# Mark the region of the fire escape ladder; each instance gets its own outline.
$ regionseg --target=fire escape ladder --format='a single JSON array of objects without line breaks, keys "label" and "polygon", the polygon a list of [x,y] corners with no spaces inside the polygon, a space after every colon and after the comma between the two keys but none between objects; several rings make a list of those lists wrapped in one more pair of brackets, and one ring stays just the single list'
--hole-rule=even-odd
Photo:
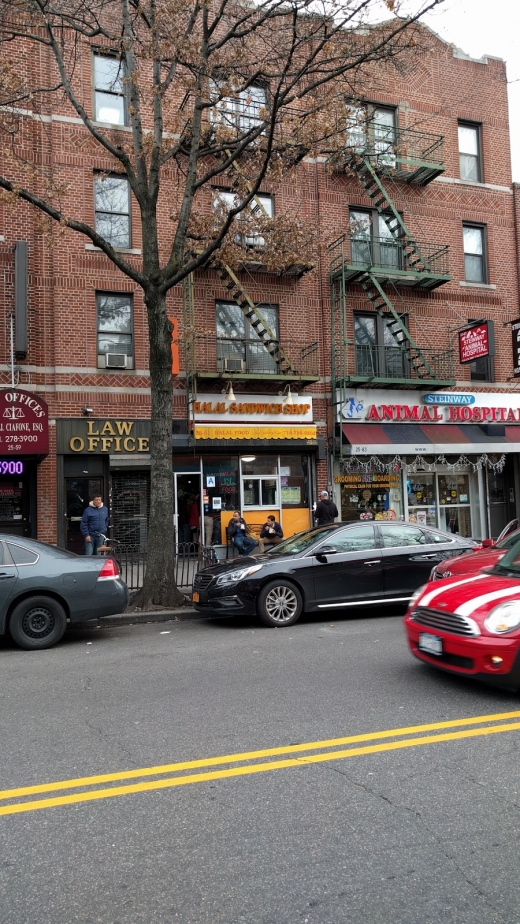
[{"label": "fire escape ladder", "polygon": [[368,159],[356,155],[351,158],[351,165],[379,214],[383,219],[394,237],[402,243],[404,259],[413,271],[419,273],[432,271],[426,260],[421,253],[416,242],[408,230],[399,212],[395,207],[378,174]]},{"label": "fire escape ladder", "polygon": [[281,347],[275,335],[262,315],[259,309],[246,292],[230,267],[216,262],[212,265],[232,298],[236,302],[251,325],[256,334],[276,363],[280,372],[285,373],[295,373],[296,370]]},{"label": "fire escape ladder", "polygon": [[427,361],[391,302],[375,277],[369,272],[359,280],[361,285],[378,314],[385,320],[386,326],[403,352],[407,356],[411,366],[418,378],[433,378],[432,371]]}]

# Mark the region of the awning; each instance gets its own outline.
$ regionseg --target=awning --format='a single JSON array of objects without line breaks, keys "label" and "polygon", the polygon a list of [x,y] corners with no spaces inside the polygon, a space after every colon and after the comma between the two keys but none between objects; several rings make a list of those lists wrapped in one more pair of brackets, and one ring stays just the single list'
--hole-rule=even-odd
[{"label": "awning", "polygon": [[377,455],[418,454],[422,455],[441,454],[445,455],[520,452],[520,426],[497,426],[494,433],[492,428],[487,428],[488,432],[478,425],[470,424],[460,426],[453,424],[393,424],[351,423],[341,425],[344,441],[350,445],[351,455]]}]

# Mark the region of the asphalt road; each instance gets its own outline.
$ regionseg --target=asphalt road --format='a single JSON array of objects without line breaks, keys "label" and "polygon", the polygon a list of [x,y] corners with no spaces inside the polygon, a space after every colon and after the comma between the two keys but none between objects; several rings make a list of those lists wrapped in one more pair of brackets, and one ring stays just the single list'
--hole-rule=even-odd
[{"label": "asphalt road", "polygon": [[520,797],[519,793],[520,697],[442,675],[414,661],[406,649],[400,616],[329,615],[325,618],[308,617],[291,629],[266,629],[251,620],[201,620],[73,631],[60,646],[42,653],[26,653],[0,639],[0,924],[370,924],[520,924]]}]

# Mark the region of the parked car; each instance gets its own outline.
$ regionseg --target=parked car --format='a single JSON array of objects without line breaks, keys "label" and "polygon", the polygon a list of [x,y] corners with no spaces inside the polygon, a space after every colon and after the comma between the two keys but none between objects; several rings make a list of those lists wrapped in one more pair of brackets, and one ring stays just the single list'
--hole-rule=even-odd
[{"label": "parked car", "polygon": [[121,580],[116,562],[111,558],[96,556],[80,557],[68,551],[33,540],[9,535],[0,535],[0,635],[8,634],[19,647],[29,650],[49,648],[62,638],[68,622],[77,623],[122,612],[127,607],[128,593],[125,583]]},{"label": "parked car", "polygon": [[433,568],[430,575],[430,580],[437,580],[469,573],[489,568],[496,564],[520,538],[520,529],[515,531],[496,543],[490,540],[484,540],[482,547],[469,554],[465,554],[440,563]]},{"label": "parked car", "polygon": [[518,689],[520,685],[520,537],[492,568],[462,577],[452,577],[436,583],[430,582],[418,590],[411,601],[404,621],[409,647],[416,657],[427,663],[450,673],[467,676],[510,689]]},{"label": "parked car", "polygon": [[362,523],[356,522],[335,524],[308,530],[291,537],[264,554],[248,556],[210,566],[198,572],[194,580],[192,600],[197,611],[210,613],[256,615],[268,626],[289,626],[295,623],[303,611],[309,612],[355,606],[403,603],[409,600],[417,586],[427,580],[433,563],[474,549],[478,543],[453,534],[409,523],[376,521]]}]

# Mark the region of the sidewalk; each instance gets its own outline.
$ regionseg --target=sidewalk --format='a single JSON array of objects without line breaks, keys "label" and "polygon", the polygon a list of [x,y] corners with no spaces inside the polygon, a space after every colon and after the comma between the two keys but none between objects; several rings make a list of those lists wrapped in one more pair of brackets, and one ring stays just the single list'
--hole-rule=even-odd
[{"label": "sidewalk", "polygon": [[126,611],[120,614],[92,620],[86,624],[99,627],[114,627],[128,625],[151,623],[158,623],[170,621],[184,621],[199,618],[208,618],[206,614],[197,613],[191,606],[187,605],[184,607],[146,611],[137,610],[131,611]]}]

